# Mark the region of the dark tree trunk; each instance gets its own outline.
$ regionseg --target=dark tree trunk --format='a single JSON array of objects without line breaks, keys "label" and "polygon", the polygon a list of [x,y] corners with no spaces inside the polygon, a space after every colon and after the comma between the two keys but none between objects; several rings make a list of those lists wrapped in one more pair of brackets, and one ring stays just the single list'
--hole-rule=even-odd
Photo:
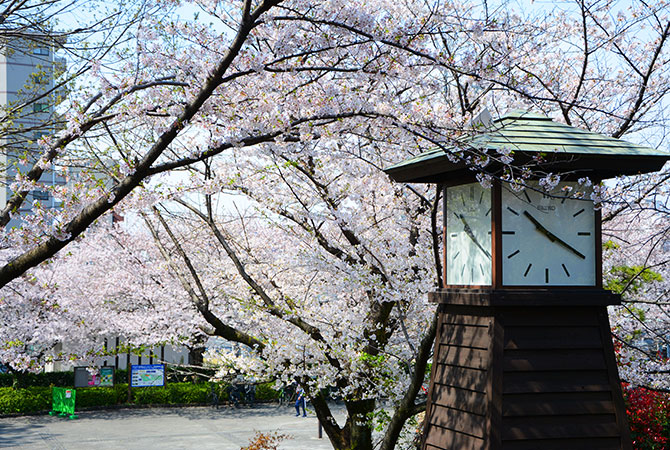
[{"label": "dark tree trunk", "polygon": [[346,449],[357,450],[372,450],[372,426],[370,414],[374,412],[375,406],[375,402],[372,398],[367,400],[351,401],[345,402],[348,413],[348,423],[350,426],[350,446]]},{"label": "dark tree trunk", "polygon": [[321,392],[315,396],[311,397],[311,401],[321,424],[335,450],[372,450],[372,427],[370,415],[374,411],[375,405],[375,400],[353,400],[345,401],[348,416],[344,427],[339,427],[333,417],[326,400],[326,396]]}]

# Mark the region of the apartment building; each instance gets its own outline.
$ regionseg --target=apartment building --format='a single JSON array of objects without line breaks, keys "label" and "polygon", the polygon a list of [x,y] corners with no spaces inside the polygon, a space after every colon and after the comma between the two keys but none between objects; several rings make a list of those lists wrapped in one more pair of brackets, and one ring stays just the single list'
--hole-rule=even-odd
[{"label": "apartment building", "polygon": [[[46,44],[43,39],[15,39],[0,46],[0,145],[2,149],[0,153],[0,207],[4,206],[12,194],[11,184],[16,180],[17,171],[27,171],[40,155],[41,151],[37,143],[42,136],[53,134],[56,129],[57,118],[55,108],[58,102],[59,90],[54,87],[54,74],[63,68],[66,60],[55,57],[54,46]],[[29,214],[34,200],[49,208],[58,208],[58,202],[47,189],[37,189],[31,191],[21,208],[20,215]],[[54,171],[45,171],[38,183],[45,186],[65,183],[65,179]],[[9,229],[18,224],[20,220],[14,219],[8,225]]]}]

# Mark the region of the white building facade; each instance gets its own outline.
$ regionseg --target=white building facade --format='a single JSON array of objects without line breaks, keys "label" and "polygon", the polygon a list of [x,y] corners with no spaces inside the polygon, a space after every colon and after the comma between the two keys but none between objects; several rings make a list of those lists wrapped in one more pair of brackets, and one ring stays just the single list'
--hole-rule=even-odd
[{"label": "white building facade", "polygon": [[[54,47],[43,42],[20,39],[7,42],[4,48],[0,48],[0,144],[2,148],[0,155],[0,208],[4,206],[13,193],[11,187],[16,178],[17,171],[27,171],[42,153],[37,143],[42,136],[53,134],[55,130],[56,117],[55,106],[59,101],[60,90],[54,85],[54,75],[64,68],[65,60],[54,56]],[[48,190],[37,187],[31,191],[18,212],[21,215],[29,214],[34,200],[49,208],[58,208],[58,202]],[[42,176],[38,184],[45,186],[65,183],[65,179],[54,171],[48,170]],[[9,223],[9,229],[20,222],[15,218]]]}]

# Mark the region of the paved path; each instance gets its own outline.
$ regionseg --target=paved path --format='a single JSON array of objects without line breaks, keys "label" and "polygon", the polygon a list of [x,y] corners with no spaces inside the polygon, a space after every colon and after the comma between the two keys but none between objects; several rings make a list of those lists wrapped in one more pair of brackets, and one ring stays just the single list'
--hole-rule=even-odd
[{"label": "paved path", "polygon": [[[324,433],[323,439],[317,439],[318,423],[313,411],[307,418],[295,417],[295,410],[291,407],[258,405],[253,408],[239,408],[223,407],[217,410],[210,407],[159,408],[149,409],[127,409],[77,412],[79,419],[73,420],[46,415],[11,418],[0,418],[0,448],[68,450],[79,449],[196,449],[238,450],[247,444],[256,431],[269,432],[275,431],[293,436],[280,445],[280,449],[303,450],[322,450],[333,449]],[[342,423],[344,412],[343,407],[333,406],[337,421]]]}]

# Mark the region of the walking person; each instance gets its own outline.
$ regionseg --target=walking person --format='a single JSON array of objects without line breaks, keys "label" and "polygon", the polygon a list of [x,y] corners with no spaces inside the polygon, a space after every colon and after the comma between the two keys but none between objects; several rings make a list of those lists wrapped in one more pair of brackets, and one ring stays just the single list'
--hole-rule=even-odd
[{"label": "walking person", "polygon": [[295,404],[296,412],[296,417],[300,416],[300,408],[302,405],[303,417],[306,417],[305,404],[306,403],[305,392],[301,385],[298,385],[296,391],[297,396]]},{"label": "walking person", "polygon": [[245,386],[245,403],[246,403],[253,407],[255,400],[256,386],[253,382]]}]

